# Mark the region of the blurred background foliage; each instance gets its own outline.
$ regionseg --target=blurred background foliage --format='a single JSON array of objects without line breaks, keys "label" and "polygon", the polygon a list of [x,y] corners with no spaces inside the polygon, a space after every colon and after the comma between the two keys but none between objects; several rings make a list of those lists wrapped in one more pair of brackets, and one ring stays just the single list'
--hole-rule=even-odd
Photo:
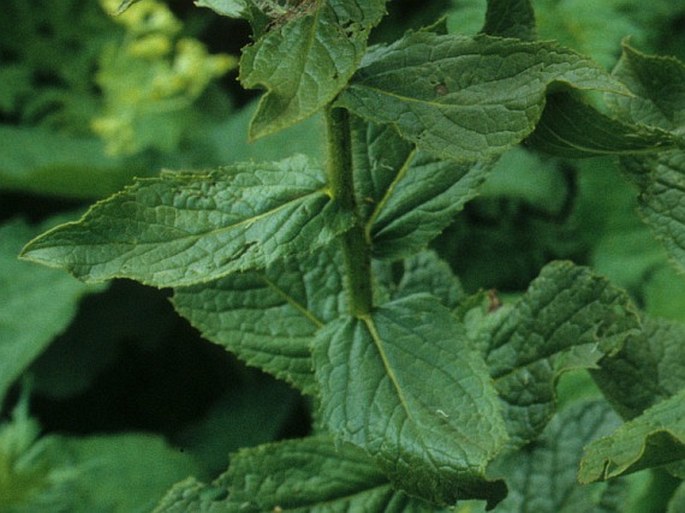
[{"label": "blurred background foliage", "polygon": [[[283,132],[248,145],[246,138],[255,92],[242,90],[236,82],[239,49],[250,42],[248,24],[222,18],[185,0],[143,0],[120,17],[110,17],[119,0],[5,0],[0,21],[0,429],[0,513],[26,511],[148,512],[169,486],[191,474],[209,481],[227,466],[228,454],[239,447],[306,433],[310,426],[309,404],[287,386],[241,364],[222,349],[204,341],[172,310],[167,293],[124,280],[97,287],[83,285],[60,271],[40,267],[15,259],[23,244],[48,227],[78,216],[88,204],[120,189],[135,176],[149,176],[164,168],[203,168],[249,159],[273,160],[299,151],[321,160],[322,121],[316,116]],[[522,292],[547,261],[562,258],[591,266],[630,292],[639,306],[655,315],[685,321],[685,284],[636,212],[636,191],[622,178],[612,158],[569,161],[535,153],[523,145],[503,156],[481,193],[433,244],[460,277],[467,291],[497,289],[504,298]],[[670,0],[534,0],[540,38],[558,40],[612,68],[625,36],[641,51],[685,56],[685,3]],[[476,33],[482,24],[486,0],[394,0],[388,4],[389,14],[371,36],[376,43],[392,41],[408,29],[421,27],[445,15],[450,32]],[[582,378],[561,383],[562,398],[594,391]]]}]

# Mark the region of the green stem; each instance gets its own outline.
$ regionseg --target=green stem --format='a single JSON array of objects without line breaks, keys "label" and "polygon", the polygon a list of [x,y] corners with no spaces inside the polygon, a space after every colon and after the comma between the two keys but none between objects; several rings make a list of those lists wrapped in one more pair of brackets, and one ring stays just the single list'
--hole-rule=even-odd
[{"label": "green stem", "polygon": [[373,306],[373,299],[371,265],[371,249],[365,238],[364,228],[358,215],[354,187],[350,126],[348,113],[345,109],[328,108],[326,115],[327,125],[328,179],[332,197],[346,210],[355,212],[356,220],[354,226],[342,236],[342,249],[347,281],[347,290],[352,314],[360,318],[369,314]]}]

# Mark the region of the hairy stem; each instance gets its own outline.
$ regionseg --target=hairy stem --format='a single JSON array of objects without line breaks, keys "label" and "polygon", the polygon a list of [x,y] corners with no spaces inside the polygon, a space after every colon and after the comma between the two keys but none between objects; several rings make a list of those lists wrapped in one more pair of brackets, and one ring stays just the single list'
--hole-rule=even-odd
[{"label": "hairy stem", "polygon": [[345,209],[354,211],[357,216],[357,221],[352,228],[342,236],[342,247],[351,313],[356,316],[361,317],[366,315],[371,311],[373,304],[373,298],[371,268],[371,249],[365,238],[364,228],[358,214],[354,190],[354,185],[349,115],[345,109],[328,108],[326,115],[327,122],[328,178],[332,196]]}]

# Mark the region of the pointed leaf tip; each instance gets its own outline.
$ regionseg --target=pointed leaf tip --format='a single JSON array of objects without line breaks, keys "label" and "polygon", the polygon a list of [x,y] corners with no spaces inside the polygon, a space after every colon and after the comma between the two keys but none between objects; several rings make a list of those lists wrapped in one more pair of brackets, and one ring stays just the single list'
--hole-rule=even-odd
[{"label": "pointed leaf tip", "polygon": [[94,205],[80,221],[60,226],[33,240],[23,251],[25,258],[65,268],[81,280],[93,282],[122,277],[161,287],[189,285],[211,281],[233,272],[263,267],[290,254],[306,253],[329,242],[350,225],[352,219],[329,196],[322,171],[311,167],[306,159],[299,157],[275,163],[239,164],[204,174],[164,173],[158,178],[139,180],[119,193]]}]

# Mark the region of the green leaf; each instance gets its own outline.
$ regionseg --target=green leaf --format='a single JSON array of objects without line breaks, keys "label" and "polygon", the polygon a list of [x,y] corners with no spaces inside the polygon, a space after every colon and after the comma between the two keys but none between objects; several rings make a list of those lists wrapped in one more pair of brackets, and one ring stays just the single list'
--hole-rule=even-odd
[{"label": "green leaf", "polygon": [[199,469],[192,459],[171,447],[159,436],[142,434],[95,436],[80,438],[51,435],[38,437],[40,428],[35,420],[28,416],[28,405],[24,398],[15,410],[12,421],[0,424],[0,503],[3,512],[30,512],[47,511],[59,513],[148,513],[168,486],[188,475],[197,474]]},{"label": "green leaf", "polygon": [[38,127],[20,127],[0,126],[0,152],[3,157],[0,166],[0,189],[22,191],[46,195],[54,195],[70,198],[99,198],[117,191],[132,179],[134,175],[142,176],[147,174],[143,168],[142,162],[115,158],[106,155],[102,143],[94,138],[71,136]]},{"label": "green leaf", "polygon": [[505,490],[502,482],[486,482],[483,476],[485,467],[503,445],[506,435],[496,396],[483,362],[470,348],[463,328],[438,300],[426,295],[414,295],[379,307],[368,316],[361,319],[346,317],[334,321],[319,331],[313,349],[316,376],[320,386],[323,422],[341,439],[363,448],[371,454],[394,484],[408,493],[444,505],[453,504],[457,499],[485,498],[493,505],[503,497]]},{"label": "green leaf", "polygon": [[248,10],[248,0],[195,0],[195,5],[199,7],[206,7],[211,9],[221,15],[233,18],[243,18]]},{"label": "green leaf", "polygon": [[605,395],[614,405],[619,413],[626,418],[636,417],[647,408],[685,388],[685,354],[682,347],[682,342],[685,338],[685,325],[669,320],[646,317],[643,320],[643,331],[627,338],[623,348],[617,354],[607,356],[601,360],[599,369],[592,372],[593,377]]},{"label": "green leaf", "polygon": [[353,123],[353,140],[352,147],[357,199],[362,216],[366,221],[366,237],[373,245],[374,257],[390,260],[411,256],[421,250],[448,225],[468,200],[472,199],[492,168],[492,162],[460,164],[443,160],[423,152],[417,152],[412,145],[402,140],[392,126],[367,123],[356,119]]},{"label": "green leaf", "polygon": [[64,267],[80,279],[91,282],[125,276],[155,286],[182,286],[211,281],[233,272],[263,267],[288,255],[307,252],[329,242],[348,227],[351,220],[330,197],[321,171],[310,167],[306,159],[298,157],[277,163],[241,164],[202,174],[167,172],[156,178],[139,180],[119,193],[93,206],[80,221],[58,227],[33,240],[23,251],[24,258],[57,267]]},{"label": "green leaf", "polygon": [[497,390],[503,402],[505,418],[513,446],[520,446],[535,439],[552,416],[555,406],[555,383],[561,373],[567,370],[597,367],[597,362],[606,354],[612,354],[619,350],[627,336],[636,333],[639,327],[639,320],[626,293],[610,285],[608,281],[593,274],[586,268],[576,266],[568,262],[554,262],[544,268],[537,279],[532,282],[527,292],[511,309],[495,312],[498,316],[492,327],[485,323],[486,360]]},{"label": "green leaf", "polygon": [[485,21],[482,32],[489,35],[496,36],[516,38],[524,40],[533,40],[536,38],[535,21],[535,13],[529,0],[488,0]]},{"label": "green leaf", "polygon": [[393,45],[376,48],[369,52],[349,86],[339,97],[338,104],[373,122],[394,124],[402,136],[417,144],[418,148],[442,157],[464,161],[477,161],[498,155],[519,142],[532,132],[543,110],[547,90],[552,84],[560,83],[577,88],[625,92],[624,87],[591,61],[554,44],[482,36],[470,37],[418,32],[407,35]]},{"label": "green leaf", "polygon": [[290,513],[319,513],[343,511],[373,513],[437,513],[445,511],[418,499],[410,497],[395,489],[386,477],[363,451],[348,444],[334,444],[328,437],[319,436],[309,438],[278,443],[241,451],[234,456],[229,470],[231,498],[230,503],[238,511],[248,513],[277,512]]},{"label": "green leaf", "polygon": [[347,312],[346,297],[343,290],[340,258],[334,247],[322,250],[305,258],[280,261],[268,266],[265,270],[233,274],[216,281],[192,287],[176,289],[173,302],[178,312],[185,317],[209,340],[224,346],[249,364],[263,369],[309,393],[313,393],[316,389],[309,347],[318,328]]},{"label": "green leaf", "polygon": [[600,439],[587,446],[581,462],[578,478],[582,484],[607,479],[646,468],[682,461],[685,457],[685,388],[677,394],[652,406],[641,415],[624,424],[609,436]]},{"label": "green leaf", "polygon": [[401,277],[393,292],[392,299],[398,299],[421,293],[429,293],[439,299],[443,306],[452,309],[465,299],[466,295],[459,280],[452,271],[448,263],[443,260],[433,251],[425,251],[402,261],[403,268]]},{"label": "green leaf", "polygon": [[683,192],[685,188],[685,150],[664,151],[654,156],[644,157],[622,158],[621,163],[623,168],[638,185],[641,190],[638,198],[639,204],[639,212],[644,221],[648,223],[673,259],[679,264],[681,268],[685,267],[685,198]]},{"label": "green leaf", "polygon": [[685,140],[685,65],[676,59],[643,55],[626,45],[620,61],[613,74],[625,83],[633,95],[624,98],[609,95],[607,99],[614,109],[631,122],[667,131],[681,143],[681,148],[662,152],[652,156],[623,158],[621,162],[623,169],[640,188],[639,204],[642,217],[651,226],[670,254],[681,266],[685,266],[685,208],[683,204],[683,196],[685,164],[685,150],[682,145]]},{"label": "green leaf", "polygon": [[154,510],[152,513],[239,513],[240,509],[235,509],[228,503],[227,476],[223,474],[209,485],[198,481],[195,477],[190,477],[173,485]]},{"label": "green leaf", "polygon": [[632,94],[625,96],[606,95],[610,106],[632,122],[660,128],[669,131],[685,134],[685,65],[674,57],[649,56],[639,52],[624,43],[622,57],[612,74],[626,85]]},{"label": "green leaf", "polygon": [[251,447],[279,439],[292,422],[294,412],[300,407],[301,395],[285,383],[256,372],[245,373],[248,378],[230,386],[228,390],[216,401],[205,415],[183,427],[173,435],[172,442],[199,461],[210,475],[217,475],[226,469],[230,454],[242,448]]},{"label": "green leaf", "polygon": [[[616,63],[617,49],[624,38],[629,35],[642,42],[655,24],[655,15],[659,8],[654,1],[648,6],[633,0],[598,2],[594,0],[535,0],[538,37],[543,40],[556,40],[561,44],[591,58],[609,69]],[[640,10],[653,19],[645,20],[637,20]]]},{"label": "green leaf", "polygon": [[67,275],[51,269],[43,268],[18,260],[17,256],[23,244],[42,230],[28,226],[24,221],[16,220],[0,226],[0,288],[3,300],[0,310],[0,403],[13,382],[21,375],[33,360],[41,354],[52,340],[66,328],[76,314],[79,300],[86,294],[101,291],[102,287],[87,286],[74,280]]},{"label": "green leaf", "polygon": [[151,510],[165,491],[174,483],[191,475],[197,475],[200,470],[192,459],[175,448],[169,446],[160,436],[144,434],[124,434],[120,435],[98,436],[83,438],[56,437],[51,447],[55,452],[55,465],[71,466],[77,473],[76,478],[68,491],[71,504],[70,513],[146,513]]},{"label": "green leaf", "polygon": [[621,513],[620,509],[599,509],[607,485],[580,486],[577,480],[577,470],[584,446],[596,438],[610,433],[620,422],[606,402],[584,402],[573,405],[554,417],[534,444],[497,460],[488,471],[491,475],[506,477],[509,488],[509,495],[496,509],[496,513],[517,513],[527,511],[541,513],[606,513],[610,511]]},{"label": "green leaf", "polygon": [[222,121],[214,124],[204,123],[193,135],[193,142],[199,149],[205,149],[205,159],[207,153],[214,153],[212,161],[225,165],[236,162],[280,160],[296,154],[303,154],[314,160],[325,161],[325,127],[321,116],[315,115],[303,122],[256,141],[249,142],[247,136],[249,123],[256,110],[257,102],[252,102]]},{"label": "green leaf", "polygon": [[542,117],[535,130],[526,142],[548,153],[568,158],[578,158],[601,155],[625,155],[650,153],[674,147],[684,142],[664,129],[626,123],[603,114],[576,96],[566,93],[549,95]]},{"label": "green leaf", "polygon": [[675,493],[669,502],[668,509],[667,513],[678,513],[685,510],[685,483],[682,483],[677,489]]},{"label": "green leaf", "polygon": [[398,169],[392,184],[377,204],[366,226],[366,232],[373,245],[373,253],[376,258],[391,260],[407,257],[425,248],[427,244],[444,230],[469,200],[476,196],[479,187],[484,181],[492,168],[492,162],[482,162],[463,164],[442,160],[425,153],[419,152],[411,154],[402,168]]},{"label": "green leaf", "polygon": [[265,87],[268,91],[262,98],[250,129],[250,136],[255,139],[291,125],[310,116],[332,101],[346,84],[356,69],[366,49],[366,42],[370,29],[379,22],[385,11],[385,0],[375,0],[364,2],[353,0],[326,0],[328,1],[304,2],[299,6],[285,6],[284,12],[273,19],[271,29],[253,45],[243,50],[240,66],[240,80],[245,88]]}]

